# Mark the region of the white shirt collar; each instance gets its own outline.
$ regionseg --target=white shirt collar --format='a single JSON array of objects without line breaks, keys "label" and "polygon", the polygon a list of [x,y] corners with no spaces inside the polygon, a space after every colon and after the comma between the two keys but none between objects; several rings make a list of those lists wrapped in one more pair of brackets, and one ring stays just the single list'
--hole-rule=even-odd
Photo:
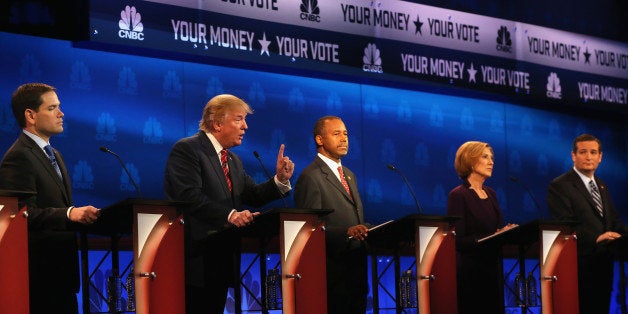
[{"label": "white shirt collar", "polygon": [[322,159],[325,163],[334,173],[339,180],[340,180],[340,175],[337,168],[342,166],[340,162],[336,162],[328,157],[325,156],[320,153],[317,153],[318,157]]},{"label": "white shirt collar", "polygon": [[591,190],[589,183],[592,179],[594,184],[597,188],[597,184],[595,181],[594,177],[591,177],[591,178],[583,174],[574,167],[573,168],[575,172],[576,172],[583,182],[587,188],[587,189]]},{"label": "white shirt collar", "polygon": [[35,141],[38,146],[45,152],[44,147],[50,144],[48,143],[38,136],[24,129],[23,128],[23,133],[28,136]]},{"label": "white shirt collar", "polygon": [[214,149],[215,149],[217,155],[220,155],[220,153],[223,148],[222,146],[215,137],[214,135],[208,132],[205,132],[205,133],[209,139],[212,144]]}]

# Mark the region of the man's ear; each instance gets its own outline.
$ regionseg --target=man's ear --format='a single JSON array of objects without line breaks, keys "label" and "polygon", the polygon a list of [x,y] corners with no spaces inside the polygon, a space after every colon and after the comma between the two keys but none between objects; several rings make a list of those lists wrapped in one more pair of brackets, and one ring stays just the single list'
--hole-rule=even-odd
[{"label": "man's ear", "polygon": [[212,130],[217,131],[215,132],[220,132],[222,124],[220,121],[217,121],[213,120],[209,123],[211,123]]},{"label": "man's ear", "polygon": [[322,140],[322,136],[320,135],[316,135],[315,137],[315,141],[317,145],[318,146],[322,146],[323,144]]},{"label": "man's ear", "polygon": [[35,118],[34,117],[36,113],[34,110],[30,109],[26,109],[24,112],[24,116],[26,121],[29,122],[33,123]]}]

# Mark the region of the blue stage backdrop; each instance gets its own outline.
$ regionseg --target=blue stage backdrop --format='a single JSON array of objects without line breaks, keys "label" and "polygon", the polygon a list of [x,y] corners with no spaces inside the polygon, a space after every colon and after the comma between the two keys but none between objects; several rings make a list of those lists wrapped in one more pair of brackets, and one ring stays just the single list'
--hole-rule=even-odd
[{"label": "blue stage backdrop", "polygon": [[[486,183],[496,190],[507,222],[523,223],[538,218],[549,218],[544,198],[549,181],[571,167],[571,141],[577,135],[585,132],[597,135],[604,143],[604,159],[598,174],[606,180],[623,219],[628,222],[627,174],[628,164],[628,127],[625,116],[594,119],[557,111],[534,104],[534,109],[513,103],[503,98],[477,98],[459,91],[430,92],[426,85],[417,91],[280,74],[224,67],[219,64],[201,64],[75,48],[70,42],[0,32],[0,70],[0,151],[5,152],[19,132],[10,109],[11,92],[20,84],[35,81],[48,83],[57,87],[65,117],[65,132],[51,141],[62,153],[72,175],[75,204],[102,207],[137,194],[114,156],[99,151],[99,146],[105,146],[120,155],[146,198],[163,199],[163,171],[170,148],[177,139],[196,133],[204,104],[216,94],[231,93],[243,98],[256,111],[247,120],[249,127],[242,146],[233,150],[242,157],[246,170],[258,181],[266,180],[265,175],[252,152],[258,151],[267,168],[273,169],[279,144],[286,143],[286,154],[297,164],[293,184],[300,172],[315,156],[312,127],[316,119],[324,115],[338,115],[344,119],[349,130],[350,150],[343,163],[355,172],[364,202],[366,221],[377,223],[418,212],[414,200],[401,177],[387,168],[386,164],[393,164],[407,176],[425,213],[445,215],[447,193],[460,182],[453,169],[453,159],[458,146],[469,139],[489,142],[495,150],[495,175]],[[280,201],[259,210],[283,205]]]}]

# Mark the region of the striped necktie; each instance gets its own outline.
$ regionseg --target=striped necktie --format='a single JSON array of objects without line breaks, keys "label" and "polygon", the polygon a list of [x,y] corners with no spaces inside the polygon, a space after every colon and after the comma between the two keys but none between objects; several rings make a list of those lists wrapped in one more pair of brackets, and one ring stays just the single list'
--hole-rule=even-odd
[{"label": "striped necktie", "polygon": [[51,163],[55,169],[60,179],[61,177],[62,179],[62,175],[55,156],[54,154],[53,147],[52,149],[51,145],[47,145],[43,147],[45,148],[44,149],[49,158]]},{"label": "striped necktie", "polygon": [[602,217],[604,216],[603,211],[603,207],[602,203],[601,196],[598,189],[593,180],[590,180],[589,184],[591,191],[591,195],[594,201],[596,209],[597,209],[599,215]]},{"label": "striped necktie", "polygon": [[232,183],[230,177],[228,165],[227,163],[228,159],[228,153],[226,149],[222,149],[220,153],[221,153],[221,158],[220,158],[223,171],[224,174],[230,191],[232,191]]}]

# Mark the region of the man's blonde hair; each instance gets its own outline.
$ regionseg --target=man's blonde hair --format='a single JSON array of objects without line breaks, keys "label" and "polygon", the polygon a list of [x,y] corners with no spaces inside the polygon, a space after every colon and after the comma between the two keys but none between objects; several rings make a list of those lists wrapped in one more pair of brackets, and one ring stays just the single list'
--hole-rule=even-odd
[{"label": "man's blonde hair", "polygon": [[199,129],[208,132],[213,131],[212,122],[223,122],[225,117],[228,112],[240,109],[248,114],[252,114],[253,111],[249,105],[241,99],[231,94],[222,94],[214,97],[208,101],[203,110],[202,118],[199,122]]}]

